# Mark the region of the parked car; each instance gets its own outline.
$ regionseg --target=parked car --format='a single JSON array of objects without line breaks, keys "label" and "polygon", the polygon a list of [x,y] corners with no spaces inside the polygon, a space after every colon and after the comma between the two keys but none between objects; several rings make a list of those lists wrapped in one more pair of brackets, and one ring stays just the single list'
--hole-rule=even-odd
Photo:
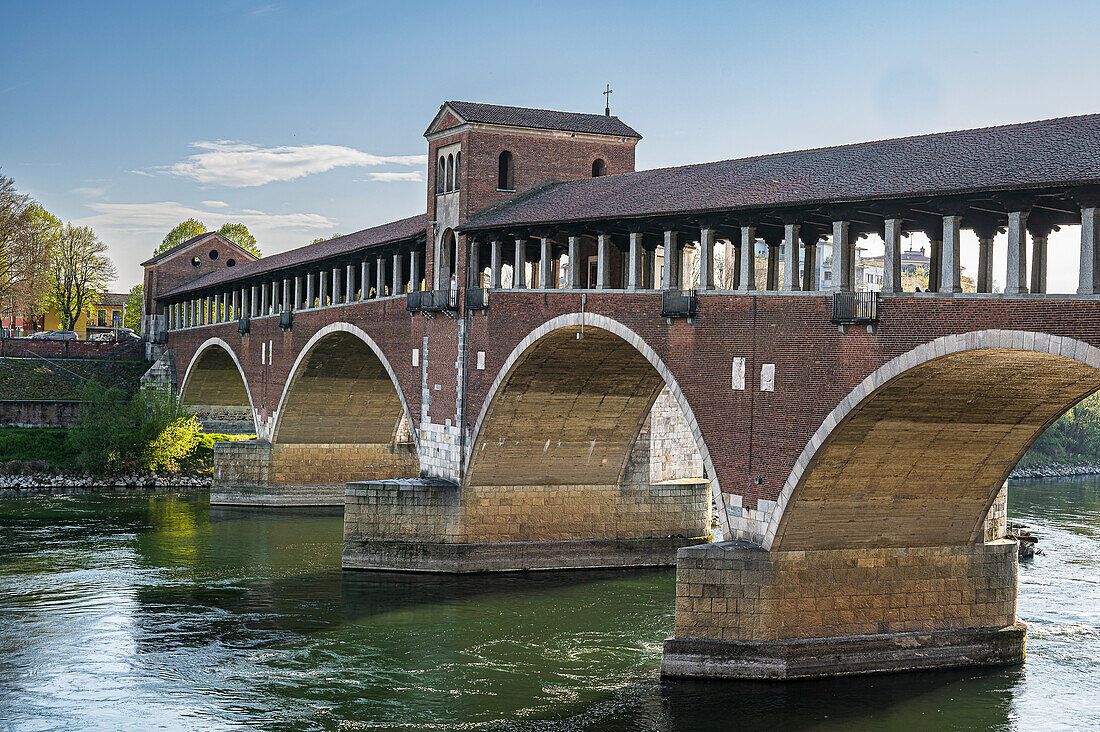
[{"label": "parked car", "polygon": [[116,340],[121,341],[135,341],[140,340],[140,335],[130,328],[119,328],[116,333]]},{"label": "parked car", "polygon": [[78,340],[78,336],[74,331],[58,330],[36,332],[31,336],[31,340],[71,341]]},{"label": "parked car", "polygon": [[92,342],[113,342],[115,339],[114,334],[109,332],[101,332],[88,335],[87,341]]}]

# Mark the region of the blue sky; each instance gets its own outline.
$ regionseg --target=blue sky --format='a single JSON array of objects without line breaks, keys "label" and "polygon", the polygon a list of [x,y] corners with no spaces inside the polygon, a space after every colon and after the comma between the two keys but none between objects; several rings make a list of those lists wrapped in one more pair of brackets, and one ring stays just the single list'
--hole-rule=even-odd
[{"label": "blue sky", "polygon": [[[642,132],[637,165],[648,168],[935,131],[1100,111],[1099,4],[1092,2],[620,2],[386,3],[238,0],[231,2],[34,3],[1,1],[0,12],[0,167],[60,217],[91,225],[110,246],[124,289],[139,280],[142,261],[174,223],[195,214],[212,229],[227,221],[247,222],[268,254],[338,231],[345,233],[423,211],[423,131],[443,100],[459,99],[600,113],[603,84],[611,82],[613,112]],[[1051,290],[1070,290],[1076,279],[1074,231],[1051,237]]]}]

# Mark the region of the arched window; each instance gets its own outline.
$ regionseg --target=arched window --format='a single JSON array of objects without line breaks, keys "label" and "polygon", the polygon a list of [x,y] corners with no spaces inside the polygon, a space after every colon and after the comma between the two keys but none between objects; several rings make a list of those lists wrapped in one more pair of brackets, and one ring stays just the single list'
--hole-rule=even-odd
[{"label": "arched window", "polygon": [[455,153],[454,180],[454,190],[459,190],[461,186],[460,182],[461,176],[461,151]]},{"label": "arched window", "polygon": [[592,177],[599,177],[607,174],[607,163],[602,159],[597,157],[592,164]]},{"label": "arched window", "polygon": [[504,151],[499,155],[498,166],[498,189],[510,191],[515,190],[514,179],[514,159],[513,154],[509,151]]},{"label": "arched window", "polygon": [[441,156],[439,159],[437,169],[435,183],[435,192],[439,194],[444,192],[445,174],[445,159]]},{"label": "arched window", "polygon": [[448,192],[454,190],[454,158],[453,154],[447,156],[446,179],[446,185],[445,190]]}]

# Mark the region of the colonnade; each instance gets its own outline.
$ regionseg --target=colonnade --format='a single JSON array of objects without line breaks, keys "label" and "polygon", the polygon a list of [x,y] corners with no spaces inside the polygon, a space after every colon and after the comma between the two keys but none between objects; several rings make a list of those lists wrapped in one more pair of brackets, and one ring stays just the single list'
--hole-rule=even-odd
[{"label": "colonnade", "polygon": [[412,249],[406,253],[392,253],[363,259],[359,262],[311,271],[174,303],[168,306],[168,327],[173,330],[235,321],[239,319],[277,315],[283,312],[307,310],[405,294],[409,288],[418,289],[423,275],[422,251]]}]

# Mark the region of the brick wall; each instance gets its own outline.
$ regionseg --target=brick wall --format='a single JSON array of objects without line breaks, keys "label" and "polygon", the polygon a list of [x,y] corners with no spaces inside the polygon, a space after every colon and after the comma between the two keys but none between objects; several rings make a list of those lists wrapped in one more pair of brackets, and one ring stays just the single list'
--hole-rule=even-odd
[{"label": "brick wall", "polygon": [[676,638],[739,641],[767,641],[978,628],[1001,628],[1015,623],[1017,571],[1016,542],[1005,540],[963,547],[868,549],[770,552],[728,544],[703,545],[681,549],[677,561]]}]

